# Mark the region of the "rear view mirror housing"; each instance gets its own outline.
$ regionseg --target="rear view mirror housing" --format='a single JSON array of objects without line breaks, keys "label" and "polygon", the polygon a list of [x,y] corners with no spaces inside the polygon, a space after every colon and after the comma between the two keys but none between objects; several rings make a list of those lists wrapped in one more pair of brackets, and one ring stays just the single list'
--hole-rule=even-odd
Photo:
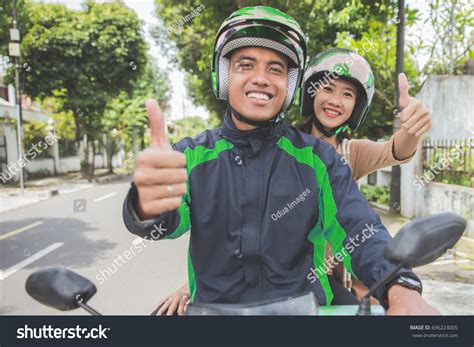
[{"label": "rear view mirror housing", "polygon": [[462,217],[450,212],[446,212],[420,218],[413,221],[404,226],[396,235],[386,247],[384,253],[385,257],[396,263],[401,263],[406,267],[411,268],[425,265],[433,261],[442,255],[449,249],[453,247],[462,235],[466,227],[466,222]]},{"label": "rear view mirror housing", "polygon": [[33,273],[29,276],[25,284],[26,290],[30,296],[43,304],[57,309],[63,311],[73,310],[79,307],[78,301],[86,303],[97,291],[96,286],[90,281],[84,277],[74,272],[64,268],[56,267],[39,270]]}]

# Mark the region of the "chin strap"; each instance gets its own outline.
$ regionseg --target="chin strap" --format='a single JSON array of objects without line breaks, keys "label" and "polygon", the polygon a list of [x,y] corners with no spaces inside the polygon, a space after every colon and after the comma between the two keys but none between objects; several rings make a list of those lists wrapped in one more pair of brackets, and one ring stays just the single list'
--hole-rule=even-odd
[{"label": "chin strap", "polygon": [[233,108],[229,103],[229,107],[238,120],[245,123],[253,126],[262,127],[272,127],[279,123],[283,120],[283,111],[281,110],[273,117],[270,119],[263,121],[258,121],[252,120],[244,116]]},{"label": "chin strap", "polygon": [[335,131],[335,135],[338,136],[339,134],[340,133],[345,131],[349,129],[349,125],[346,124],[340,127]]},{"label": "chin strap", "polygon": [[326,137],[330,137],[339,135],[340,133],[345,131],[349,129],[349,125],[347,124],[343,125],[339,127],[328,130],[327,131],[314,114],[313,117],[313,122],[318,130]]}]

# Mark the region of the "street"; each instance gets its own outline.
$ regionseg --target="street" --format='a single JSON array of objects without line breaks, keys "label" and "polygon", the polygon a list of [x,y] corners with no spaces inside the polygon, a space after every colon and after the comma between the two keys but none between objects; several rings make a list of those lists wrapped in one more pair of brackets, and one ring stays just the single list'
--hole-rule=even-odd
[{"label": "street", "polygon": [[[137,252],[128,260],[124,259],[124,252],[131,249],[132,243],[141,240],[126,230],[122,220],[122,204],[130,182],[123,180],[117,182],[93,186],[73,193],[55,196],[50,199],[0,214],[0,304],[0,314],[13,315],[31,315],[88,314],[80,309],[69,312],[62,312],[43,306],[30,297],[25,290],[25,282],[29,274],[36,270],[51,266],[64,266],[88,278],[97,286],[98,292],[88,303],[102,314],[114,315],[148,315],[160,300],[183,284],[187,277],[186,256],[189,234],[175,240],[147,241],[141,252]],[[446,260],[446,256],[436,263],[415,270],[422,277],[424,288],[424,297],[444,314],[471,314],[474,310],[474,281],[472,260]],[[390,220],[387,215],[382,214],[382,220],[393,235],[407,221]],[[122,257],[122,263],[115,265],[113,260]],[[472,248],[466,251],[472,255]]]},{"label": "street", "polygon": [[[177,240],[165,240],[158,242],[148,242],[148,246],[124,263],[104,281],[99,282],[96,278],[102,270],[114,271],[114,258],[130,249],[132,242],[138,238],[127,231],[122,221],[122,204],[129,185],[129,181],[121,181],[97,186],[66,195],[60,195],[38,203],[0,214],[0,266],[2,273],[0,280],[0,314],[15,315],[29,315],[68,314],[43,306],[30,297],[25,290],[25,282],[29,274],[36,270],[51,266],[64,266],[90,279],[97,286],[98,292],[88,303],[102,314],[134,315],[150,313],[162,297],[183,284],[186,279],[186,255],[189,236],[186,235]],[[88,314],[79,308],[70,314]]]}]

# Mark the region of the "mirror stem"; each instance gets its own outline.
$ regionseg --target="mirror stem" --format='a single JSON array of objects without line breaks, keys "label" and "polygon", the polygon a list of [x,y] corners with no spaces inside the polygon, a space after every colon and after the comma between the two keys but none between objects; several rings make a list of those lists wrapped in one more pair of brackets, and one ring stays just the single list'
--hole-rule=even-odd
[{"label": "mirror stem", "polygon": [[364,296],[359,306],[358,310],[357,315],[369,315],[371,314],[370,303],[370,298],[373,294],[376,291],[383,285],[389,282],[398,271],[403,267],[403,263],[400,263],[396,266],[386,275],[374,286],[370,289],[368,293]]},{"label": "mirror stem", "polygon": [[102,315],[90,306],[82,302],[82,300],[77,300],[77,304],[82,308],[88,312],[93,315],[100,316]]}]

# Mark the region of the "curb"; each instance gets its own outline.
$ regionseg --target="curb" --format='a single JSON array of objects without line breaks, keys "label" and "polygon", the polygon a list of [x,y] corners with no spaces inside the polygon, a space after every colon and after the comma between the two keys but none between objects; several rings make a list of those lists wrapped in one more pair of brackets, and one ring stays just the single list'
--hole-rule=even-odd
[{"label": "curb", "polygon": [[[47,200],[55,196],[62,195],[59,190],[55,189],[50,189],[46,188],[36,191],[27,191],[24,196],[25,197],[31,199],[30,201],[26,201],[23,203],[11,208],[0,209],[0,214],[11,211],[19,209],[29,205],[35,204],[41,201]],[[91,185],[98,184],[96,185],[104,184],[125,179],[132,175],[128,173],[123,173],[121,174],[114,174],[103,177],[97,178],[90,182]],[[85,187],[72,191],[74,192],[89,188],[91,187]],[[0,193],[0,197],[2,196]]]},{"label": "curb", "polygon": [[383,212],[388,213],[389,213],[389,207],[386,205],[381,204],[374,202],[369,201],[369,206]]},{"label": "curb", "polygon": [[126,173],[124,174],[115,174],[107,176],[94,179],[94,182],[98,184],[103,184],[121,180],[132,176],[131,175],[130,173]]}]

